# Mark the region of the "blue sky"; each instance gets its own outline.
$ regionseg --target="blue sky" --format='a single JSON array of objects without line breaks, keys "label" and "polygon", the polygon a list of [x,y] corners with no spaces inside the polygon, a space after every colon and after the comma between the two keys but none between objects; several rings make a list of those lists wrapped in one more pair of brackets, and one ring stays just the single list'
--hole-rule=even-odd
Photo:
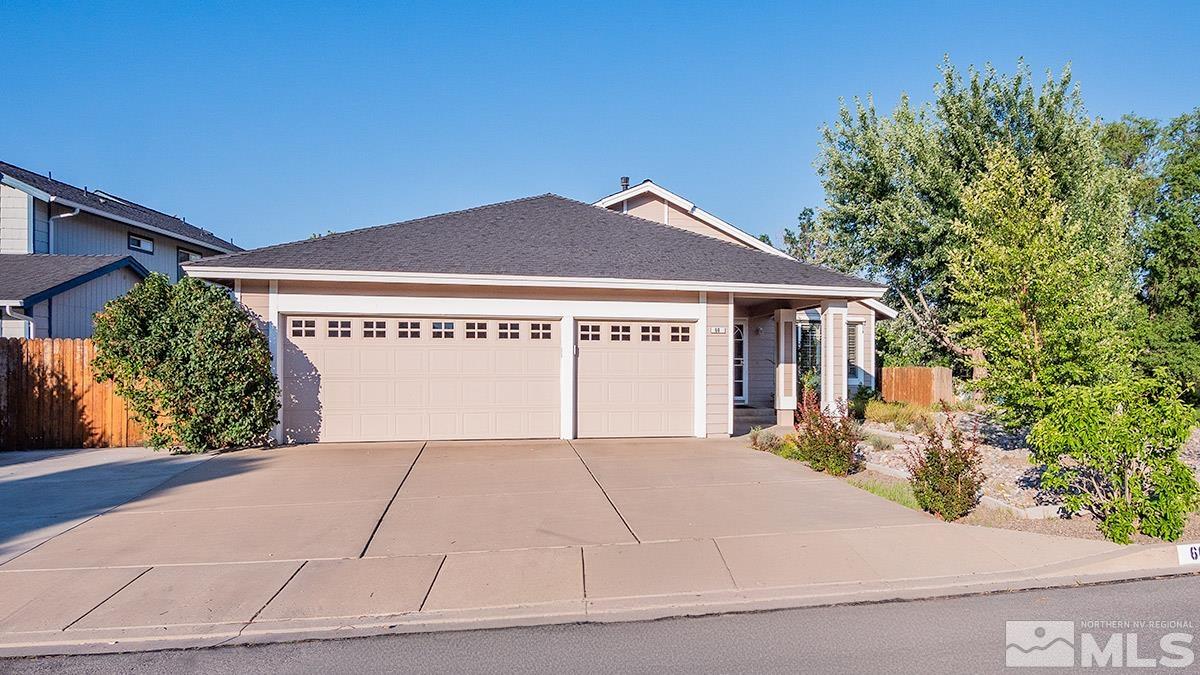
[{"label": "blue sky", "polygon": [[805,205],[819,205],[823,194],[813,165],[821,126],[834,119],[839,98],[870,94],[888,110],[902,91],[927,100],[944,53],[961,66],[991,62],[1008,72],[1023,55],[1037,74],[1071,63],[1091,114],[1113,119],[1128,111],[1163,119],[1200,105],[1199,3],[1013,2],[766,4],[693,2],[505,3],[380,3],[367,7],[327,2],[162,4],[10,2],[0,14],[5,30],[0,158],[67,181],[120,194],[174,214],[251,247],[548,192],[590,201],[615,190],[619,175],[653,179],[749,232],[779,234]]}]

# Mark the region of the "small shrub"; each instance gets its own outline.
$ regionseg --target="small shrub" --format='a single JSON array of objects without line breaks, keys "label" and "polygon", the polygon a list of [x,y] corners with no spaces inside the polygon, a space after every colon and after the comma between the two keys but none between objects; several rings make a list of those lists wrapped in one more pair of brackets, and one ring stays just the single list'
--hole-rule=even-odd
[{"label": "small shrub", "polygon": [[1195,412],[1179,400],[1179,387],[1160,374],[1159,379],[1131,378],[1094,386],[1076,386],[1063,389],[1049,400],[1047,415],[1034,425],[1030,439],[1034,460],[1047,466],[1041,477],[1041,489],[1061,497],[1067,511],[1087,511],[1097,519],[1101,533],[1116,543],[1129,543],[1135,531],[1172,542],[1182,536],[1190,513],[1200,504],[1200,488],[1191,469],[1179,459],[1180,448],[1195,422]]},{"label": "small shrub", "polygon": [[866,438],[866,443],[876,450],[881,451],[889,449],[896,445],[895,441],[876,434],[869,434]]},{"label": "small shrub", "polygon": [[979,503],[980,493],[985,477],[981,469],[982,457],[978,449],[977,434],[973,431],[969,436],[959,428],[955,416],[947,411],[945,422],[931,426],[922,436],[922,444],[913,449],[906,461],[914,497],[921,508],[947,521],[956,520],[968,514]]},{"label": "small shrub", "polygon": [[843,476],[859,471],[862,461],[857,451],[857,445],[863,439],[857,424],[849,415],[845,403],[839,404],[838,414],[828,414],[821,409],[816,393],[811,390],[805,390],[796,415],[795,458],[807,462],[814,470],[827,472],[832,475]]},{"label": "small shrub", "polygon": [[751,447],[756,450],[776,454],[784,441],[774,433],[761,427],[756,426],[750,430],[749,437]]}]

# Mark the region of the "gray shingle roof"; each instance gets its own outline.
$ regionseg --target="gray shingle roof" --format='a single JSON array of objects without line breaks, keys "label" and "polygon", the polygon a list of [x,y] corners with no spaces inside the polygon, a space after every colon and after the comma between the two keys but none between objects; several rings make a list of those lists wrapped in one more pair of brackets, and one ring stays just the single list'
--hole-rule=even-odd
[{"label": "gray shingle roof", "polygon": [[215,235],[208,231],[190,224],[177,217],[168,215],[125,199],[82,189],[7,163],[0,160],[0,174],[8,176],[48,194],[106,214],[126,219],[197,241],[220,251],[242,251],[240,247]]},{"label": "gray shingle roof", "polygon": [[68,289],[88,278],[93,278],[129,266],[142,277],[147,276],[147,270],[130,256],[111,255],[0,254],[0,301],[16,301],[24,305],[35,304],[45,297]]},{"label": "gray shingle roof", "polygon": [[505,275],[801,285],[863,288],[882,286],[840,273],[555,195],[547,194],[439,215],[210,258],[186,264],[186,268],[222,267],[431,273],[440,274]]}]

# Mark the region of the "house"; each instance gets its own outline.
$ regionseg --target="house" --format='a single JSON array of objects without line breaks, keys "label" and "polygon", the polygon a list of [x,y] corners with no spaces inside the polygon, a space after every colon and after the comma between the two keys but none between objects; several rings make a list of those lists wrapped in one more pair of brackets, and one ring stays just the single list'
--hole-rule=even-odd
[{"label": "house", "polygon": [[110,299],[126,292],[137,280],[157,271],[176,281],[182,276],[179,263],[243,249],[181,219],[101,191],[81,188],[0,161],[0,292],[0,337],[90,337],[92,315]]},{"label": "house", "polygon": [[186,274],[231,285],[241,302],[264,320],[282,390],[280,441],[698,436],[726,436],[733,432],[736,406],[767,411],[770,422],[790,424],[797,401],[797,368],[819,367],[825,404],[849,397],[852,386],[873,386],[875,321],[894,314],[879,302],[884,286],[795,260],[649,181],[589,204],[549,194],[185,263]]}]

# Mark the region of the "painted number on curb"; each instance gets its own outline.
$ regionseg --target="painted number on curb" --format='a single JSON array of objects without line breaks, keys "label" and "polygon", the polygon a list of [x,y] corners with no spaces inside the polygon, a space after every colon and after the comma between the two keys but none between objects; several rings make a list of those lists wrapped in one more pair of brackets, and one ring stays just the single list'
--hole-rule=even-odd
[{"label": "painted number on curb", "polygon": [[1180,565],[1196,565],[1200,564],[1200,543],[1193,543],[1189,544],[1182,544],[1177,546],[1178,557]]}]

